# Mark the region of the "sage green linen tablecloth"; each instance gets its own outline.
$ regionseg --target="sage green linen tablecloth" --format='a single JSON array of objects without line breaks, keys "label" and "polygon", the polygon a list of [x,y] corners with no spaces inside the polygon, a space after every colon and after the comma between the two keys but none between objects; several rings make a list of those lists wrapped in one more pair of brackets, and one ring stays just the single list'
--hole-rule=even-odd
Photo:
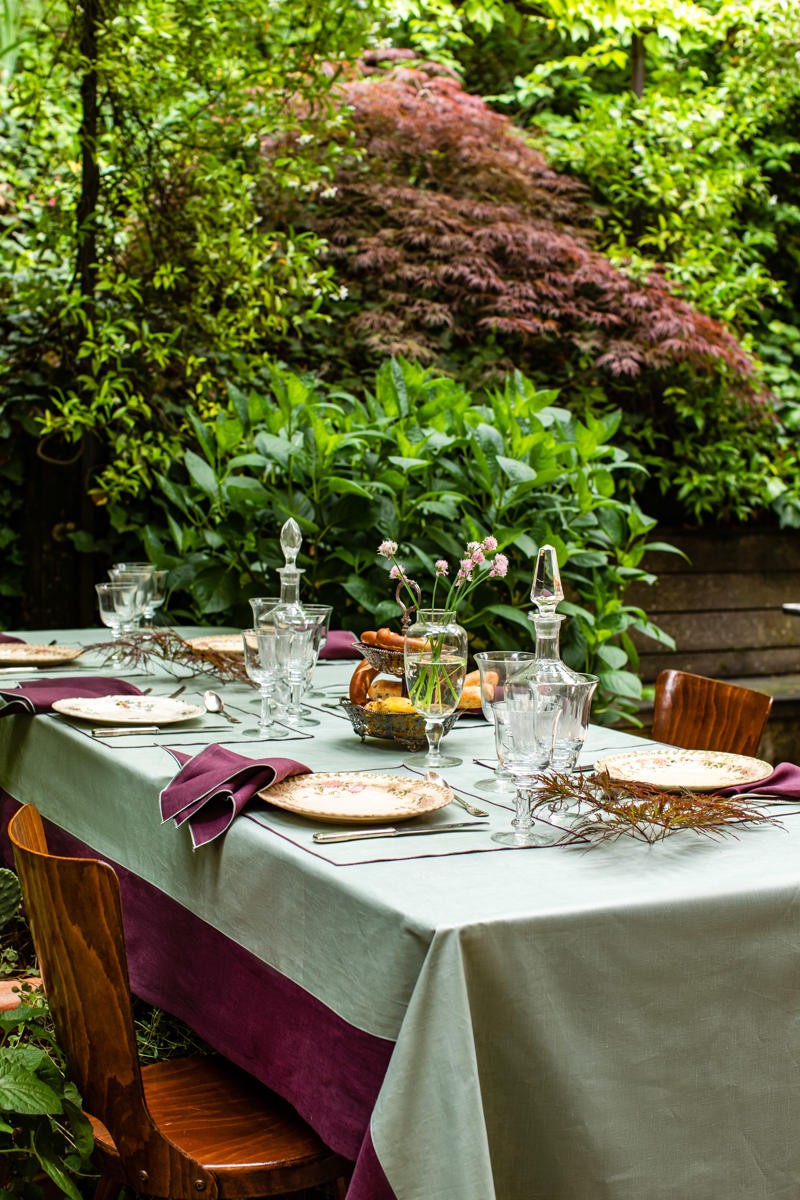
[{"label": "sage green linen tablecloth", "polygon": [[[737,839],[711,842],[687,833],[652,848],[629,840],[605,847],[506,851],[477,833],[392,841],[399,858],[361,861],[308,852],[296,820],[265,808],[237,820],[221,841],[192,854],[187,832],[160,823],[157,796],[176,768],[163,746],[182,742],[163,735],[99,744],[56,717],[9,717],[0,722],[0,785],[19,800],[33,802],[55,824],[156,886],[317,998],[358,1029],[395,1043],[371,1121],[372,1142],[397,1200],[796,1200],[800,1186],[800,816],[787,816],[784,828],[745,829]],[[316,769],[400,769],[403,751],[380,743],[361,745],[346,722],[320,708],[321,727],[302,743],[252,743],[252,756],[288,752]],[[464,756],[464,765],[446,774],[468,791],[483,773],[471,757],[492,755],[490,729],[472,725],[449,734],[447,745]],[[637,744],[625,735],[592,728],[587,753]],[[318,668],[318,683],[334,694],[353,666],[333,664]],[[224,687],[225,700],[254,716],[257,698],[244,687]],[[509,826],[510,811],[483,801],[495,829]],[[240,730],[212,736],[246,754]],[[360,859],[387,854],[384,844],[358,843]],[[99,641],[94,630],[73,635]]]}]

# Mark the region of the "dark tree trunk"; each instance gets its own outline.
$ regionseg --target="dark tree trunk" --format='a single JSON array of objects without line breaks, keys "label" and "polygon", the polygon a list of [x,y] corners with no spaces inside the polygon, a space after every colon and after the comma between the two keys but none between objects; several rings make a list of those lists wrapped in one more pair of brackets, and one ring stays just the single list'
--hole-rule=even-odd
[{"label": "dark tree trunk", "polygon": [[645,51],[643,38],[639,35],[634,35],[631,42],[630,61],[631,72],[630,77],[632,90],[636,96],[641,97],[644,91],[645,77]]}]

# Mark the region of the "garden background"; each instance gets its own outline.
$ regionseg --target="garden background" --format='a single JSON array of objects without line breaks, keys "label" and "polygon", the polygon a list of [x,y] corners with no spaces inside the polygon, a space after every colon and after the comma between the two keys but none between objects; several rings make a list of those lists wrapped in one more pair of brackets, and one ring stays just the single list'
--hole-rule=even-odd
[{"label": "garden background", "polygon": [[653,548],[666,530],[795,530],[800,524],[800,273],[800,17],[784,0],[660,4],[654,0],[547,0],[534,4],[481,0],[365,0],[345,7],[332,0],[2,0],[0,39],[0,626],[30,628],[96,624],[93,585],[112,560],[147,557],[170,570],[172,620],[242,624],[248,596],[275,591],[279,527],[290,514],[303,526],[304,597],[335,604],[338,625],[386,623],[396,610],[376,545],[386,537],[400,541],[411,574],[492,532],[512,563],[507,578],[476,592],[467,619],[472,647],[528,644],[527,595],[537,546],[555,543],[569,590],[566,657],[602,677],[598,717],[629,716],[641,696],[641,637],[668,644],[642,608]]}]

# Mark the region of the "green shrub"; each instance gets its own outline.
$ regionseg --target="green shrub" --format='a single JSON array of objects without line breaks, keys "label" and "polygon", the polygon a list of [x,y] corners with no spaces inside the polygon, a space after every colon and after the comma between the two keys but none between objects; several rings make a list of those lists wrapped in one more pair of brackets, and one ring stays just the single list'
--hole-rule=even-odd
[{"label": "green shrub", "polygon": [[169,472],[157,475],[153,498],[164,514],[146,530],[145,545],[154,562],[171,569],[171,585],[185,592],[185,615],[197,621],[248,620],[247,597],[275,590],[266,575],[281,563],[278,532],[287,516],[295,516],[303,530],[304,598],[334,604],[337,623],[362,628],[398,617],[385,564],[376,555],[377,544],[388,537],[402,544],[410,574],[441,556],[455,558],[464,542],[492,533],[510,560],[508,576],[475,590],[463,608],[472,650],[529,645],[534,632],[526,614],[535,554],[544,541],[556,545],[569,598],[565,656],[572,664],[598,672],[602,684],[595,714],[608,721],[632,712],[641,691],[631,633],[637,629],[666,643],[670,641],[649,623],[643,610],[624,604],[625,590],[634,582],[653,579],[640,566],[653,524],[625,495],[625,480],[639,470],[613,442],[620,413],[583,422],[555,404],[556,393],[539,391],[519,373],[509,377],[504,387],[473,396],[455,381],[395,359],[379,369],[373,392],[360,398],[275,369],[268,394],[230,392],[230,402],[208,423],[191,417],[199,450],[188,450]]},{"label": "green shrub", "polygon": [[55,1039],[46,1002],[42,993],[23,987],[21,1004],[15,1009],[0,1014],[0,1192],[4,1200],[40,1200],[45,1194],[40,1181],[42,1172],[69,1200],[82,1200],[77,1180],[89,1170],[93,1141],[91,1126],[81,1107],[81,1099],[75,1086],[66,1079],[64,1057]]}]

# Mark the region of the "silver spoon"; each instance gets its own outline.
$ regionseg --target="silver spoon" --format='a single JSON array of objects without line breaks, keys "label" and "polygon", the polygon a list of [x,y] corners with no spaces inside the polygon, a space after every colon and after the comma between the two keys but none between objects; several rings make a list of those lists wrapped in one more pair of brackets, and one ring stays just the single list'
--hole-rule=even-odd
[{"label": "silver spoon", "polygon": [[[453,790],[453,799],[467,812],[471,815],[478,817],[489,817],[488,812],[468,802]],[[448,786],[442,776],[434,770],[430,769],[425,772],[425,778],[427,782],[439,783]]]},{"label": "silver spoon", "polygon": [[229,714],[225,709],[223,699],[219,694],[212,690],[208,690],[203,693],[203,699],[205,707],[208,712],[221,714],[229,723],[238,724],[242,723],[239,719]]}]

